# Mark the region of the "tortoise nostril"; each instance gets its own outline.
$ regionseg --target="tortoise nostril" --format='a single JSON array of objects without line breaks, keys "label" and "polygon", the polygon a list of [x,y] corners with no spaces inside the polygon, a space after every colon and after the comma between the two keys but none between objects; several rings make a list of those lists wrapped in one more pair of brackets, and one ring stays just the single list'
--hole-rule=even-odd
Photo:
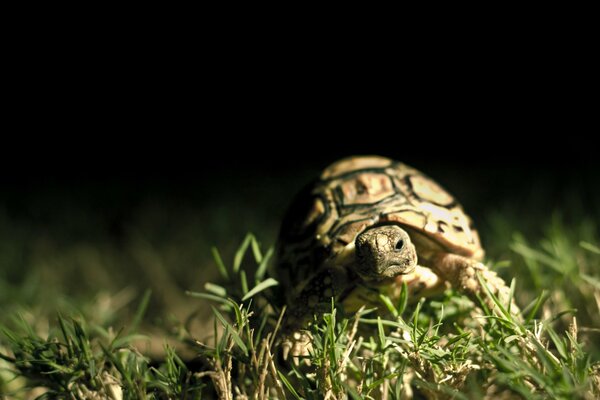
[{"label": "tortoise nostril", "polygon": [[398,250],[402,250],[402,249],[404,245],[404,243],[402,239],[400,239],[396,244],[395,249]]}]

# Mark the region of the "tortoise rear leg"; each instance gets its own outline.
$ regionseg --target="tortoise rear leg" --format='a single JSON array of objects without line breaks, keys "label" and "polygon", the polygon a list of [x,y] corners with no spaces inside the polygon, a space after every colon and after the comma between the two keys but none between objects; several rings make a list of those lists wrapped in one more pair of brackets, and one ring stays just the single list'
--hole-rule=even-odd
[{"label": "tortoise rear leg", "polygon": [[477,276],[478,274],[489,289],[499,300],[501,304],[508,306],[509,301],[511,301],[510,310],[511,314],[518,315],[520,311],[514,300],[510,298],[510,288],[506,285],[505,281],[483,264],[475,260],[455,254],[447,253],[438,253],[432,259],[431,267],[444,279],[448,281],[451,285],[477,303],[477,296],[479,296],[490,310],[494,310],[497,306],[494,302],[485,292],[485,290]]}]

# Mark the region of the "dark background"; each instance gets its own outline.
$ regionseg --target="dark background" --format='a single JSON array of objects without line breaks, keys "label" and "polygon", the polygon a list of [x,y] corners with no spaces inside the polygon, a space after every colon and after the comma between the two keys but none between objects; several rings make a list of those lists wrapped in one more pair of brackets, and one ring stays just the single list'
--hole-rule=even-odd
[{"label": "dark background", "polygon": [[[267,212],[274,221],[278,220],[295,192],[312,179],[332,161],[354,154],[378,154],[404,161],[431,176],[457,196],[474,217],[482,216],[488,209],[508,204],[534,206],[529,210],[522,210],[524,215],[549,213],[558,208],[568,213],[574,199],[579,199],[581,211],[597,214],[600,171],[600,161],[592,138],[576,132],[558,132],[559,126],[546,133],[463,132],[456,126],[444,130],[398,129],[394,132],[373,130],[306,132],[302,130],[260,131],[258,126],[250,126],[246,132],[240,127],[227,133],[217,129],[204,129],[180,137],[169,132],[156,133],[144,140],[108,135],[85,138],[85,144],[67,140],[61,145],[41,143],[33,147],[22,143],[4,146],[0,178],[0,206],[8,216],[43,224],[81,209],[99,215],[116,239],[136,207],[150,199],[172,205],[184,203],[198,207],[211,207],[222,202],[237,202],[236,212]],[[232,216],[231,229],[236,230],[236,220]],[[241,231],[251,227],[238,226]]]},{"label": "dark background", "polygon": [[[407,119],[357,117],[359,111],[328,115],[297,112],[290,114],[278,109],[267,114],[215,114],[209,119],[176,119],[172,113],[151,122],[150,111],[136,111],[122,119],[82,111],[64,130],[79,135],[62,138],[55,134],[37,137],[25,135],[3,142],[0,181],[0,305],[17,301],[54,310],[60,306],[55,300],[64,297],[83,305],[100,293],[130,293],[135,299],[148,287],[153,290],[150,318],[172,313],[181,321],[200,305],[184,295],[184,290],[203,290],[203,282],[216,279],[210,247],[217,246],[229,264],[236,248],[248,231],[256,234],[265,249],[274,244],[282,216],[295,193],[334,160],[354,154],[379,154],[406,162],[434,178],[458,198],[479,227],[484,245],[492,259],[506,259],[513,233],[520,232],[536,244],[555,214],[569,227],[589,220],[596,231],[600,217],[600,163],[586,127],[572,118],[552,119],[553,112],[508,117],[504,110],[487,114],[484,107],[471,113],[426,115],[420,112]],[[65,116],[49,116],[48,125],[56,129]]]}]

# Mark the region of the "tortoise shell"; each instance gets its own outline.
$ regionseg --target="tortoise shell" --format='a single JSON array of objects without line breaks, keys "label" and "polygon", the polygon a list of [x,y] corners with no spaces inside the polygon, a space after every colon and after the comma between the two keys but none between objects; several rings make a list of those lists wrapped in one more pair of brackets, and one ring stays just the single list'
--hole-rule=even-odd
[{"label": "tortoise shell", "polygon": [[278,275],[283,287],[297,287],[315,275],[326,260],[333,260],[364,231],[377,225],[398,224],[409,233],[419,255],[429,250],[440,250],[477,260],[484,257],[478,234],[471,221],[455,198],[425,174],[403,163],[379,156],[354,156],[336,162],[325,169],[317,180],[303,190],[296,198],[283,220],[278,243]]}]

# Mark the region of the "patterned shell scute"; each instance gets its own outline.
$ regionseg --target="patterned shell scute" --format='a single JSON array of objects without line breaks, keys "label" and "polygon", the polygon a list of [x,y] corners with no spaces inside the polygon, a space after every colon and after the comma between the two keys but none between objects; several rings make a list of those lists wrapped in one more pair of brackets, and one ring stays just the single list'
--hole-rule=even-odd
[{"label": "patterned shell scute", "polygon": [[[361,232],[375,225],[390,223],[397,223],[426,238],[424,242],[450,252],[479,259],[483,254],[477,232],[473,227],[470,219],[452,196],[435,182],[419,171],[402,163],[382,157],[369,156],[342,159],[326,168],[319,179],[298,196],[284,221],[280,254],[284,259],[293,254],[293,264],[300,268],[304,265],[318,265],[320,258],[334,255],[355,239]],[[315,259],[315,251],[319,259]]]}]

